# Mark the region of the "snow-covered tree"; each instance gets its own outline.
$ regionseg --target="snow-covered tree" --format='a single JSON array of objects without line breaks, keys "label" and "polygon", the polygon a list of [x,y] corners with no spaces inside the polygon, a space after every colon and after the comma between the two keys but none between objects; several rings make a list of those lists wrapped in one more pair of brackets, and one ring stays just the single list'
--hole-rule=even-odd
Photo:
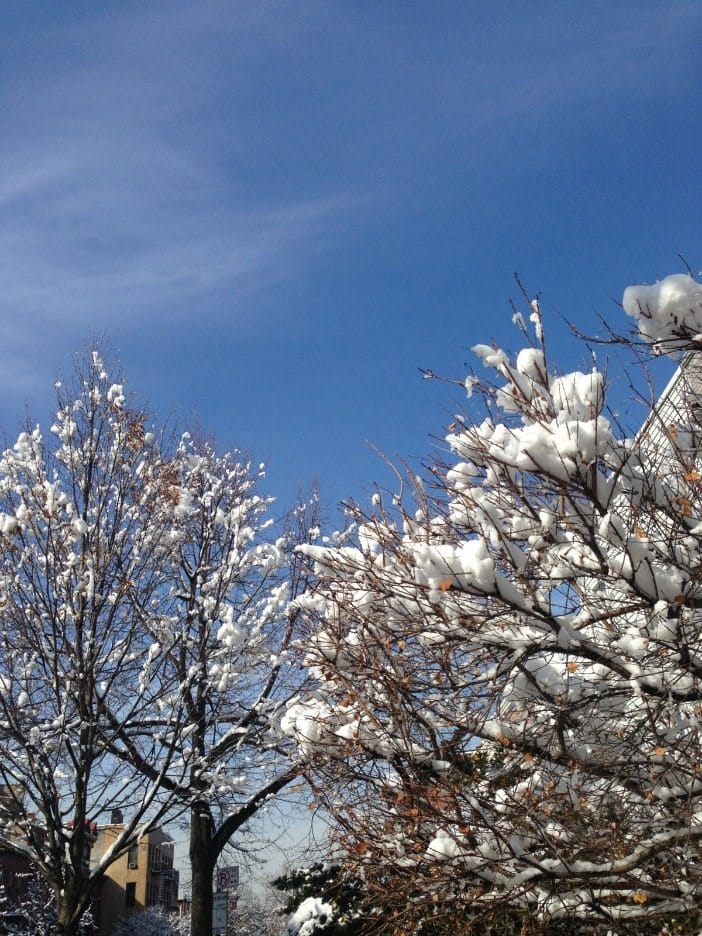
[{"label": "snow-covered tree", "polygon": [[[151,637],[163,618],[164,559],[169,549],[168,534],[181,499],[161,437],[148,426],[146,412],[127,401],[122,384],[108,370],[96,351],[79,364],[71,386],[56,385],[58,410],[47,439],[38,427],[24,430],[15,444],[0,455],[0,846],[27,856],[52,890],[56,903],[58,933],[73,934],[88,903],[93,880],[168,806],[161,780],[184,769],[173,757],[172,736],[144,734],[141,746],[155,764],[152,777],[143,777],[108,752],[116,726],[144,725],[164,687],[165,649]],[[90,869],[90,848],[96,821],[106,821],[114,808],[130,816],[112,849]]]},{"label": "snow-covered tree", "polygon": [[112,932],[112,936],[189,936],[190,930],[190,922],[188,917],[171,914],[158,909],[147,908],[147,909],[131,915],[129,918],[121,920]]},{"label": "snow-covered tree", "polygon": [[448,428],[446,461],[422,479],[412,477],[413,501],[376,494],[371,516],[354,507],[354,525],[338,545],[306,547],[316,562],[319,585],[297,603],[308,619],[307,662],[318,688],[291,703],[285,724],[300,746],[319,796],[336,820],[355,874],[362,875],[371,901],[384,904],[390,924],[460,911],[468,920],[506,908],[552,924],[573,919],[579,927],[617,931],[641,921],[695,916],[702,897],[702,472],[699,460],[702,414],[702,287],[688,276],[673,276],[652,287],[630,287],[623,307],[657,351],[688,350],[678,375],[642,431],[629,439],[606,408],[607,380],[597,369],[558,375],[548,358],[538,300],[515,318],[529,344],[513,357],[493,345],[473,349],[493,378],[467,377],[471,416],[462,415]]},{"label": "snow-covered tree", "polygon": [[238,936],[280,936],[283,925],[279,903],[270,891],[256,892],[245,886],[239,888],[229,915],[231,931]]},{"label": "snow-covered tree", "polygon": [[[268,517],[271,499],[256,492],[264,470],[232,454],[218,455],[211,444],[183,436],[172,463],[171,483],[178,494],[178,515],[168,533],[169,553],[161,569],[168,579],[167,613],[150,633],[161,646],[172,646],[163,669],[171,693],[159,696],[148,724],[148,732],[161,720],[164,733],[173,721],[183,720],[171,743],[178,753],[177,765],[188,764],[187,773],[163,781],[176,802],[190,814],[191,916],[193,934],[204,936],[211,932],[213,883],[217,861],[232,837],[250,823],[301,772],[295,747],[280,729],[280,717],[300,683],[288,653],[294,621],[287,613],[288,602],[304,579],[305,561],[290,561],[292,547],[310,532],[310,505],[299,507],[287,532],[275,537],[273,520]],[[142,728],[133,724],[116,731],[116,752],[149,779],[155,780],[157,769],[148,753],[141,750]],[[314,515],[317,500],[309,502]]]},{"label": "snow-covered tree", "polygon": [[[30,871],[8,873],[4,867],[0,873],[0,933],[22,932],[29,936],[43,936],[51,931],[56,919],[56,909],[54,896],[43,878]],[[83,933],[89,929],[89,913],[80,922],[84,924]]]},{"label": "snow-covered tree", "polygon": [[[287,531],[276,535],[268,515],[270,499],[256,493],[263,471],[234,454],[219,455],[211,444],[185,434],[170,447],[148,422],[146,413],[131,403],[96,351],[79,366],[73,387],[57,384],[58,412],[48,442],[37,428],[28,428],[0,460],[0,844],[29,856],[56,894],[59,932],[72,934],[87,903],[92,881],[141,834],[167,816],[185,812],[191,816],[192,927],[201,936],[211,929],[212,881],[217,859],[231,838],[299,773],[292,743],[280,730],[279,717],[296,686],[287,651],[294,620],[286,613],[288,600],[304,579],[305,559],[290,560],[292,546],[310,533],[310,509],[298,508]],[[127,819],[110,849],[89,869],[89,851],[96,821],[107,821],[116,809]]]}]

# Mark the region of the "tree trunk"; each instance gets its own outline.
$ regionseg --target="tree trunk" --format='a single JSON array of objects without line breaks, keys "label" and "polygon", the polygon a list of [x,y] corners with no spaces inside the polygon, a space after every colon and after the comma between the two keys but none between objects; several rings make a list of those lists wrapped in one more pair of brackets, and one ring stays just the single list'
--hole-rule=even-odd
[{"label": "tree trunk", "polygon": [[216,858],[213,854],[213,823],[209,811],[205,805],[196,803],[191,810],[190,857],[192,879],[191,928],[191,936],[212,936],[213,881]]},{"label": "tree trunk", "polygon": [[191,936],[212,936],[212,914],[215,867],[221,853],[234,834],[257,813],[261,806],[299,775],[299,767],[293,766],[290,770],[261,787],[246,804],[230,815],[216,828],[209,805],[205,800],[196,801],[191,808],[190,858],[192,879]]},{"label": "tree trunk", "polygon": [[79,922],[75,920],[70,920],[70,913],[63,913],[60,909],[55,931],[58,936],[78,936],[79,932]]},{"label": "tree trunk", "polygon": [[59,896],[56,910],[57,914],[55,929],[57,936],[78,936],[82,913],[81,906],[84,902],[74,881],[69,879],[65,885],[63,894]]}]

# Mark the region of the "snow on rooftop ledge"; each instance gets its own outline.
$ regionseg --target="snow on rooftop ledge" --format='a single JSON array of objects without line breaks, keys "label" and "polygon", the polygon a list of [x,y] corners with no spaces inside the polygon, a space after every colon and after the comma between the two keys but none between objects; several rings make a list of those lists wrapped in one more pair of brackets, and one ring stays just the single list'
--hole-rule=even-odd
[{"label": "snow on rooftop ledge", "polygon": [[629,286],[623,293],[623,306],[626,313],[636,320],[638,330],[642,338],[653,343],[665,343],[666,347],[660,349],[672,351],[680,347],[681,342],[687,342],[702,332],[702,285],[686,274],[673,274],[652,285]]}]

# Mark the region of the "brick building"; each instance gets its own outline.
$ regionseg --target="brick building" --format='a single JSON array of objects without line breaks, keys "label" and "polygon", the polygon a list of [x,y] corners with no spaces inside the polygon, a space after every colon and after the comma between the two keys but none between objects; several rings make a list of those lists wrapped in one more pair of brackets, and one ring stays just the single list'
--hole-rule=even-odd
[{"label": "brick building", "polygon": [[[98,912],[98,930],[101,936],[109,936],[117,922],[147,908],[159,907],[168,912],[177,912],[179,873],[173,868],[174,842],[163,829],[157,828],[144,836],[106,870],[102,882]],[[113,843],[123,828],[123,822],[116,822],[98,827],[97,840],[93,849],[93,861],[98,860]]]}]

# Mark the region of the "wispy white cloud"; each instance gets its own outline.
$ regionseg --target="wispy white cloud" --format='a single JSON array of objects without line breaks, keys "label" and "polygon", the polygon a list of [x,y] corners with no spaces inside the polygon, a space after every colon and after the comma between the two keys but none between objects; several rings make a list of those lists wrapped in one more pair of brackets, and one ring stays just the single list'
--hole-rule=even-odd
[{"label": "wispy white cloud", "polygon": [[[219,76],[208,56],[208,42],[214,42],[216,26],[200,9],[185,16],[183,5],[163,5],[156,16],[146,8],[139,18],[134,11],[116,23],[101,24],[97,18],[57,30],[46,39],[63,47],[49,54],[44,68],[17,73],[13,88],[4,90],[3,147],[0,157],[0,222],[4,255],[3,279],[32,266],[50,289],[60,272],[86,282],[108,272],[116,283],[128,283],[131,269],[138,283],[182,280],[189,244],[199,267],[192,274],[192,284],[241,275],[251,266],[259,270],[268,252],[277,266],[281,253],[297,239],[304,240],[341,208],[343,200],[324,192],[308,197],[293,190],[272,199],[239,178],[241,153],[249,163],[257,157],[247,150],[246,126],[236,115],[240,106],[235,87],[239,64],[226,76]],[[76,60],[70,56],[72,33],[87,30]],[[25,301],[32,292],[31,281],[16,288]],[[229,23],[231,39],[237,39],[236,23]],[[229,50],[235,60],[242,39]],[[144,267],[156,263],[151,277]]]},{"label": "wispy white cloud", "polygon": [[500,149],[505,126],[542,133],[545,113],[578,107],[602,96],[651,93],[651,74],[689,66],[698,15],[698,3],[565,6],[561,3],[473,5],[449,4],[424,18],[406,14],[404,5],[386,4],[351,13],[345,3],[238,3],[204,2],[93,6],[26,22],[17,36],[0,39],[11,80],[0,89],[0,310],[6,366],[2,387],[19,355],[30,367],[38,330],[48,344],[133,321],[159,323],[197,307],[199,322],[221,315],[225,303],[234,319],[249,320],[287,284],[312,274],[320,252],[344,230],[356,234],[358,219],[399,210],[408,199],[422,200],[422,184],[432,184],[440,162],[485,166]]},{"label": "wispy white cloud", "polygon": [[90,331],[112,331],[132,321],[155,326],[196,309],[200,326],[227,306],[230,320],[246,321],[260,309],[266,293],[301,275],[342,214],[353,209],[345,193],[280,191],[275,196],[240,179],[242,153],[248,166],[256,156],[247,150],[246,126],[236,118],[239,101],[229,82],[248,60],[234,22],[229,25],[234,60],[239,49],[243,58],[224,81],[217,74],[217,63],[208,57],[208,44],[220,45],[213,58],[226,59],[213,17],[220,5],[204,6],[196,12],[176,4],[126,14],[107,24],[97,18],[37,26],[39,37],[30,40],[47,49],[46,60],[32,67],[36,49],[28,47],[26,61],[20,60],[12,86],[3,88],[0,164],[0,309],[1,320],[0,388],[31,388],[34,368],[44,369],[46,355],[58,345],[73,347]]}]

